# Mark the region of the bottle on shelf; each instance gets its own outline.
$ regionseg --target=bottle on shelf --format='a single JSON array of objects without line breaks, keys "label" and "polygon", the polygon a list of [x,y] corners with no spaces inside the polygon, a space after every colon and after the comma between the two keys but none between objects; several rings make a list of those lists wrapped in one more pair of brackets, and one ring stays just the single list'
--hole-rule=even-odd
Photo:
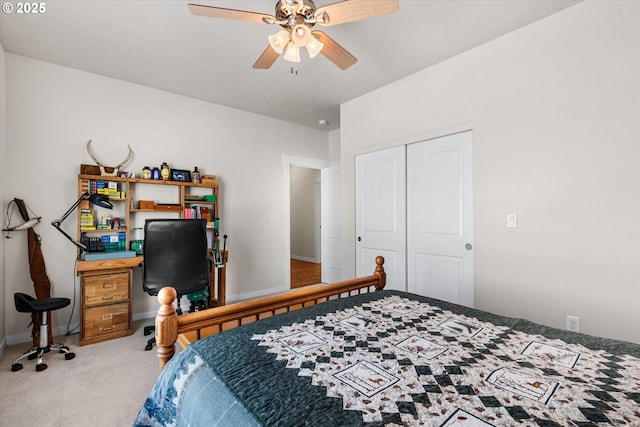
[{"label": "bottle on shelf", "polygon": [[144,166],[143,170],[142,171],[142,179],[151,179],[152,175],[151,170],[149,167],[150,166]]},{"label": "bottle on shelf", "polygon": [[194,167],[194,171],[192,173],[192,182],[195,183],[201,183],[201,176],[198,166]]},{"label": "bottle on shelf", "polygon": [[161,170],[160,175],[161,173],[162,180],[167,181],[169,180],[170,174],[170,169],[167,163],[165,162],[163,162],[161,166]]}]

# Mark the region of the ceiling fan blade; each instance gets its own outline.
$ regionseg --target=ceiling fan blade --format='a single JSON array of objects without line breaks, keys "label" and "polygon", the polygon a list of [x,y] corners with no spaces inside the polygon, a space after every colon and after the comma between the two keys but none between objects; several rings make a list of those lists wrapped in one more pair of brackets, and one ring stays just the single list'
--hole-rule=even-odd
[{"label": "ceiling fan blade", "polygon": [[397,12],[399,8],[398,4],[398,0],[345,0],[340,2],[334,3],[317,9],[314,16],[318,17],[321,13],[325,13],[325,21],[327,20],[326,16],[328,16],[328,22],[317,22],[322,25],[329,26],[339,24]]},{"label": "ceiling fan blade", "polygon": [[262,23],[275,23],[275,18],[271,15],[254,12],[252,12],[202,5],[192,4],[188,4],[189,9],[193,15],[218,18],[229,19]]},{"label": "ceiling fan blade", "polygon": [[275,51],[269,44],[266,49],[253,65],[253,69],[269,69],[272,65],[277,59],[281,55]]},{"label": "ceiling fan blade", "polygon": [[350,53],[326,34],[320,31],[313,31],[312,35],[325,45],[320,52],[325,57],[341,69],[345,70],[357,62],[357,58]]}]

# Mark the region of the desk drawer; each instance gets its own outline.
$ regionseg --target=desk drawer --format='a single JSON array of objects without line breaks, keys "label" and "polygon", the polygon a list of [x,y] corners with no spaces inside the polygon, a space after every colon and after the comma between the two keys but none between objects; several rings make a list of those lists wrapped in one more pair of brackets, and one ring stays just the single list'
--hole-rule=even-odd
[{"label": "desk drawer", "polygon": [[130,328],[129,321],[129,303],[125,303],[84,309],[84,338],[90,338],[102,335],[126,330]]},{"label": "desk drawer", "polygon": [[111,274],[88,276],[84,278],[84,306],[91,306],[116,303],[129,300],[129,286],[130,274],[127,272],[120,272]]}]

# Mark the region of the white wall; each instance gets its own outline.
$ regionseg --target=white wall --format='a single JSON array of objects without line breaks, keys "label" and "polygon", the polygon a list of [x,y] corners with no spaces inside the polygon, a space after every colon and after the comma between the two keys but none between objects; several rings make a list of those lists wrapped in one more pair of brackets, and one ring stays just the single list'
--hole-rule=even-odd
[{"label": "white wall", "polygon": [[340,129],[337,129],[329,132],[329,160],[332,166],[340,166],[340,157],[341,153],[340,146]]},{"label": "white wall", "polygon": [[[581,317],[582,332],[640,342],[640,146],[640,1],[586,1],[381,89],[344,104],[341,110],[343,265],[345,277],[354,275],[354,154],[382,147],[398,145],[465,129],[473,129],[475,302],[477,308],[564,328],[567,313]],[[519,228],[506,229],[506,214],[512,212],[519,214]]]},{"label": "white wall", "polygon": [[[126,169],[138,173],[144,165],[158,165],[165,160],[177,168],[191,170],[196,164],[204,174],[217,174],[221,185],[221,232],[228,235],[227,248],[230,252],[227,276],[227,292],[229,301],[281,288],[284,282],[283,201],[283,154],[326,160],[328,155],[327,133],[245,112],[7,53],[6,58],[7,101],[5,204],[13,197],[21,197],[43,219],[36,229],[42,238],[42,248],[54,295],[69,297],[78,292],[78,281],[74,272],[75,248],[48,223],[61,215],[77,199],[77,177],[80,163],[94,163],[86,153],[85,144],[90,138],[95,153],[104,164],[114,165],[124,158],[129,143],[136,155]],[[34,289],[28,276],[25,239],[13,238],[6,242],[6,295]],[[139,271],[134,276],[134,314],[155,311],[158,301],[142,292]],[[6,309],[6,335],[27,333],[25,315],[15,313],[10,300],[2,299]],[[69,307],[53,314],[54,325],[66,325],[71,311]],[[62,225],[68,233],[75,236],[75,215]],[[78,302],[71,323],[77,323]]]},{"label": "white wall", "polygon": [[[6,98],[5,65],[6,57],[2,44],[0,44],[0,200],[5,201],[5,189],[4,191],[5,181],[4,176],[6,168],[6,140],[5,136],[6,122]],[[3,237],[0,241],[0,298],[4,301],[8,300],[5,290],[6,285],[4,257],[5,249],[5,240]],[[0,357],[6,344],[5,321],[5,304],[0,302]],[[2,207],[0,214],[0,222],[4,228],[5,214],[5,209]],[[7,205],[3,203],[3,207]]]}]

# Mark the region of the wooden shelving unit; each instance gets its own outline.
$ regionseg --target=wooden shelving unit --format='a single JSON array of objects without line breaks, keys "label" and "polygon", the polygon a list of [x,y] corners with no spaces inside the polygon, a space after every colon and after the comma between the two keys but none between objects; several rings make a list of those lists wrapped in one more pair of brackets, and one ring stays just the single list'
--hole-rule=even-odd
[{"label": "wooden shelving unit", "polygon": [[[130,250],[136,215],[146,213],[165,213],[169,216],[185,218],[185,209],[196,205],[208,207],[212,221],[208,227],[212,233],[212,250],[219,250],[219,242],[213,225],[220,213],[219,185],[217,181],[209,183],[200,183],[140,179],[78,174],[78,197],[87,191],[93,192],[92,182],[97,181],[116,187],[116,191],[124,195],[120,197],[110,197],[110,201],[113,205],[113,211],[91,206],[87,202],[78,206],[77,235],[79,241],[84,233],[88,236],[99,236],[103,235],[116,236],[124,232],[124,247],[117,250]],[[95,343],[132,334],[132,285],[133,269],[141,264],[143,256],[87,261],[79,260],[77,269],[80,280],[81,305],[80,310],[80,345]],[[138,207],[145,186],[170,186],[178,190],[177,195],[171,204],[159,205],[142,209]],[[112,218],[118,217],[125,225],[115,229],[82,229],[81,211],[90,207],[95,212],[112,214]],[[212,274],[211,299],[216,291],[220,299],[219,303],[224,304],[224,278],[222,287],[216,287],[216,274]],[[93,221],[100,223],[99,215],[95,215]],[[215,197],[215,201],[203,199],[207,196]],[[224,256],[225,262],[228,256],[225,252]]]},{"label": "wooden shelving unit", "polygon": [[[219,192],[219,185],[217,181],[213,183],[197,183],[177,181],[150,180],[135,178],[108,177],[96,175],[78,174],[78,196],[87,191],[88,183],[92,181],[113,182],[120,186],[120,190],[125,192],[125,198],[112,198],[108,199],[114,204],[114,212],[122,212],[122,217],[127,225],[118,229],[108,230],[81,230],[81,219],[80,212],[82,205],[79,209],[77,229],[78,229],[78,241],[82,232],[90,234],[106,234],[124,231],[127,233],[126,248],[130,248],[131,237],[130,233],[133,229],[131,221],[133,220],[132,214],[141,213],[165,212],[173,214],[179,214],[183,219],[185,208],[195,205],[212,207],[212,219],[219,218],[220,207]],[[137,190],[140,184],[156,186],[169,186],[179,189],[178,197],[172,205],[176,210],[161,206],[141,209],[136,206],[141,199],[136,197]],[[195,189],[203,189],[209,192],[211,196],[215,196],[215,201],[209,201],[202,199],[196,200],[190,197]]]}]

